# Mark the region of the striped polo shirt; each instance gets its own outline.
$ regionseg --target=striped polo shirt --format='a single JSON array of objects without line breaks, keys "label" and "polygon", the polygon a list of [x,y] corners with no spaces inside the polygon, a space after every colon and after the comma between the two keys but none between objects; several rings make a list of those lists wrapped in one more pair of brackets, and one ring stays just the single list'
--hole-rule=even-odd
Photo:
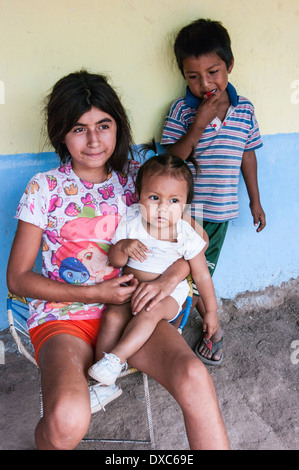
[{"label": "striped polo shirt", "polygon": [[[195,179],[194,198],[192,205],[192,215],[213,222],[223,222],[238,217],[239,212],[238,197],[238,187],[242,158],[244,151],[255,150],[262,146],[262,142],[252,103],[242,96],[238,96],[234,87],[228,82],[227,92],[231,103],[223,123],[216,117],[206,128],[199,141],[195,150],[195,156],[200,168],[199,176]],[[200,100],[191,93],[188,86],[186,96],[175,101],[167,114],[162,135],[161,144],[166,145],[173,144],[183,137],[193,123]],[[194,175],[195,171],[192,163],[188,163]]]}]

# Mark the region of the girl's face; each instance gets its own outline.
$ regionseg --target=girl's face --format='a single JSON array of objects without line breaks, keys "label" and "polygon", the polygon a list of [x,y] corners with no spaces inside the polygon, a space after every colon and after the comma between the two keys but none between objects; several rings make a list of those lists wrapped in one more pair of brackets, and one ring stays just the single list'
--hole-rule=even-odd
[{"label": "girl's face", "polygon": [[209,93],[213,93],[219,98],[222,93],[226,90],[228,82],[228,74],[230,74],[232,70],[234,62],[232,61],[231,65],[228,70],[226,64],[215,52],[207,55],[197,57],[191,56],[185,59],[183,63],[183,69],[185,78],[191,91],[197,98],[202,99]]},{"label": "girl's face", "polygon": [[171,229],[169,233],[171,237],[174,232],[172,229],[181,218],[187,199],[187,195],[188,189],[186,179],[177,179],[169,175],[155,175],[148,176],[145,174],[142,180],[142,186],[141,193],[139,197],[139,203],[141,210],[142,216],[145,222],[148,233],[154,237],[161,231],[167,236],[167,230]]},{"label": "girl's face", "polygon": [[107,176],[106,163],[113,153],[116,145],[117,125],[114,119],[108,114],[95,107],[93,107],[81,116],[75,125],[65,136],[64,142],[70,152],[73,170],[80,178],[91,183],[100,183],[106,180]]}]

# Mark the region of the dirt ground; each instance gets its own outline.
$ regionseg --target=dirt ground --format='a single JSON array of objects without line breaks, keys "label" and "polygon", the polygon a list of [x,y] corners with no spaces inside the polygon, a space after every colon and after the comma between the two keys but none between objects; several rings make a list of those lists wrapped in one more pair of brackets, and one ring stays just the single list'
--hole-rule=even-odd
[{"label": "dirt ground", "polygon": [[[232,301],[221,300],[220,317],[225,334],[224,361],[220,367],[208,366],[214,382],[230,441],[232,450],[299,450],[298,394],[299,382],[299,299],[297,278],[278,288],[269,288],[262,292],[242,294]],[[0,332],[0,343],[5,346],[4,364],[0,364],[1,377],[0,392],[0,450],[34,450],[34,429],[39,417],[39,386],[37,369],[17,352],[8,330]],[[138,372],[118,380],[124,393],[103,411],[93,415],[87,437],[148,440],[148,433],[142,375]],[[188,446],[181,412],[173,398],[153,380],[149,378],[149,385],[156,450],[187,450]],[[137,444],[81,443],[77,449],[122,450],[150,449],[149,445]],[[194,310],[184,331],[184,336],[191,347],[195,345],[201,329],[201,322],[198,315]]]}]

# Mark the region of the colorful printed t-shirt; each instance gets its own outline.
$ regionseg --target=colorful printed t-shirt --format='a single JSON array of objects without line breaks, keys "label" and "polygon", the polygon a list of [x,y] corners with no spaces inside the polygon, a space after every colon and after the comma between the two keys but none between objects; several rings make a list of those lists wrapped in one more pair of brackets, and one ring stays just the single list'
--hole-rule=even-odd
[{"label": "colorful printed t-shirt", "polygon": [[[81,180],[73,171],[70,163],[55,169],[42,173],[36,174],[30,181],[25,192],[20,201],[17,211],[16,218],[35,225],[43,229],[42,244],[42,275],[60,282],[66,282],[83,286],[93,285],[118,276],[120,270],[111,266],[108,260],[108,251],[111,243],[111,239],[122,216],[126,213],[127,207],[136,202],[135,195],[135,179],[140,164],[131,160],[127,172],[119,173],[112,171],[105,182],[98,184],[94,184]],[[29,306],[30,316],[27,327],[31,328],[50,320],[79,320],[100,318],[104,309],[105,304],[62,303],[33,299]]]},{"label": "colorful printed t-shirt", "polygon": [[[229,83],[227,89],[231,105],[223,122],[216,118],[207,126],[198,143],[195,150],[195,156],[200,168],[200,175],[195,179],[194,192],[194,199],[192,205],[192,216],[213,222],[223,222],[238,217],[238,187],[241,163],[244,151],[254,150],[262,146],[260,133],[253,106],[246,98],[237,95],[235,88]],[[192,94],[188,86],[186,96],[175,101],[171,107],[166,117],[161,142],[165,145],[173,144],[184,136],[194,121],[197,110],[200,104],[200,100]],[[192,172],[195,178],[194,165],[188,163]]]}]

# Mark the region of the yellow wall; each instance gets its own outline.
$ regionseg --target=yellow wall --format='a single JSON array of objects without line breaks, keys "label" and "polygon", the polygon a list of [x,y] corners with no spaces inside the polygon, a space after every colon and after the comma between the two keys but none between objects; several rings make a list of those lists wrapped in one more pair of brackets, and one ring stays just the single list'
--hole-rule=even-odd
[{"label": "yellow wall", "polygon": [[172,50],[173,40],[180,27],[200,17],[208,17],[222,21],[230,33],[235,60],[235,67],[230,78],[240,94],[247,96],[254,102],[262,134],[270,134],[299,132],[299,70],[298,66],[299,28],[299,0],[158,0],[0,0],[0,127],[1,131],[0,154],[9,154],[41,151],[51,149],[43,146],[44,138],[40,136],[41,124],[40,111],[42,98],[55,81],[65,74],[83,67],[95,72],[102,72],[109,75],[129,113],[136,143],[140,143],[154,135],[159,140],[164,115],[172,101],[183,93],[185,86],[176,66]]}]

